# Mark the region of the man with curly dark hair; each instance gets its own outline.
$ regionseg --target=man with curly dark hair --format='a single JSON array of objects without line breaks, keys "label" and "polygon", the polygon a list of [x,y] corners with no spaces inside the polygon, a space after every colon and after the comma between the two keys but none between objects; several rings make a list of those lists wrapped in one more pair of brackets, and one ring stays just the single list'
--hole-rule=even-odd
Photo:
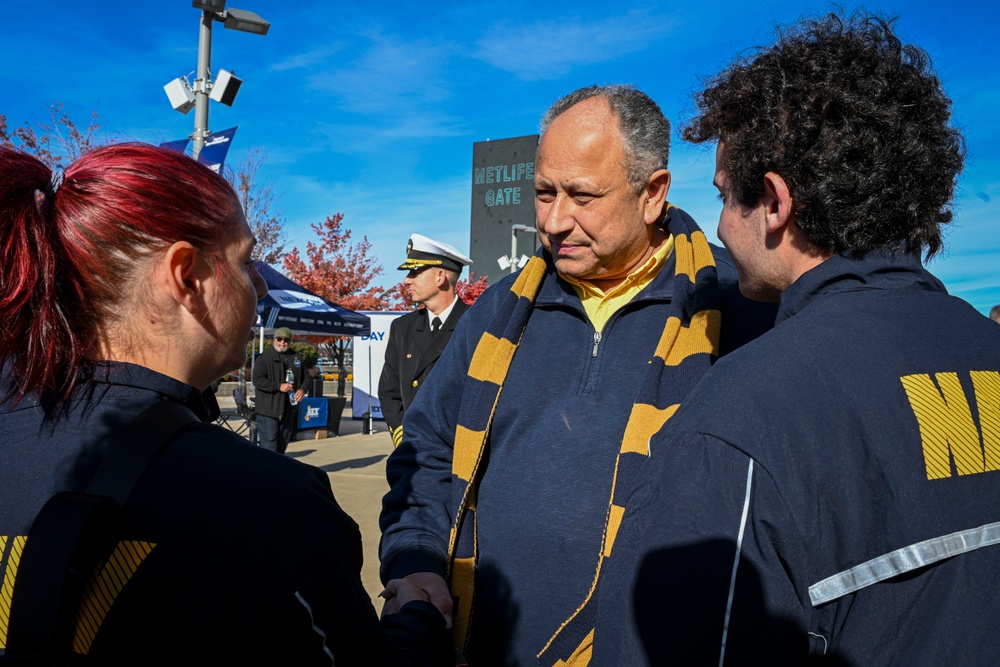
[{"label": "man with curly dark hair", "polygon": [[1000,329],[962,300],[950,296],[920,260],[939,250],[965,152],[962,136],[950,123],[951,104],[923,51],[896,38],[892,22],[863,14],[847,19],[832,15],[782,32],[777,43],[722,71],[697,98],[698,113],[682,132],[689,142],[717,142],[715,183],[723,203],[718,232],[737,266],[741,292],[755,299],[780,301],[775,328],[714,365],[664,429],[649,441],[650,460],[629,499],[600,595],[593,664],[801,664],[812,659],[852,665],[995,665],[999,653],[1000,577]]}]

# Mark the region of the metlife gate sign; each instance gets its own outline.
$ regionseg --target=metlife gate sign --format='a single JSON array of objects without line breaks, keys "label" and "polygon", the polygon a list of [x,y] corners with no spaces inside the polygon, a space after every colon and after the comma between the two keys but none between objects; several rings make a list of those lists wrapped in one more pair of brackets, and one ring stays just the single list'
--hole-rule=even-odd
[{"label": "metlife gate sign", "polygon": [[[534,162],[538,139],[538,134],[519,137],[473,143],[473,154],[470,256],[474,262],[471,268],[477,277],[488,276],[488,283],[492,284],[511,271],[501,269],[497,261],[499,257],[509,257],[511,253],[511,225],[518,224],[534,227]],[[517,253],[531,256],[538,246],[537,237],[523,233],[517,235]]]}]

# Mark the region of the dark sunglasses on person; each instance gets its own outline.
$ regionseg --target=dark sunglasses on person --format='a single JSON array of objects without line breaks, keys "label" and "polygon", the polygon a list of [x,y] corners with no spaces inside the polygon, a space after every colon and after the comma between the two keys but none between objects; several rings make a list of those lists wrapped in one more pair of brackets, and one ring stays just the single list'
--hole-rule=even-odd
[{"label": "dark sunglasses on person", "polygon": [[291,339],[283,337],[278,337],[274,339],[277,342],[291,342]]}]

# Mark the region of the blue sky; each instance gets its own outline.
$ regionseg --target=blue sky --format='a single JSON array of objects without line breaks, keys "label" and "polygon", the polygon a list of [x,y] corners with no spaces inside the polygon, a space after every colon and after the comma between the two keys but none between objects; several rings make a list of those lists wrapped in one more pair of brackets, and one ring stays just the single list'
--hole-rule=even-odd
[{"label": "blue sky", "polygon": [[[244,82],[233,108],[211,103],[210,129],[219,130],[240,125],[229,160],[239,159],[251,147],[268,153],[262,174],[282,196],[277,207],[285,213],[288,245],[305,247],[311,224],[340,211],[357,238],[367,236],[384,271],[378,282],[393,285],[409,234],[416,231],[468,250],[473,142],[536,133],[539,116],[552,101],[575,88],[596,83],[633,83],[651,95],[675,124],[687,114],[700,78],[713,74],[739,52],[771,41],[775,25],[832,8],[828,2],[769,0],[718,0],[714,2],[543,2],[437,2],[237,0],[233,6],[258,13],[272,23],[266,38],[224,29],[215,23],[211,68],[235,71]],[[172,111],[161,86],[196,68],[199,12],[186,0],[149,0],[141,3],[4,0],[0,45],[0,110],[12,126],[46,117],[46,106],[57,101],[78,121],[96,108],[110,137],[153,142],[183,138],[191,132],[195,115]],[[928,50],[954,104],[955,120],[965,133],[970,155],[958,191],[956,220],[947,231],[947,248],[930,266],[953,292],[984,312],[1000,301],[1000,125],[995,121],[1000,103],[1000,5],[994,1],[885,0],[863,4],[844,2],[899,17],[898,33]],[[692,213],[713,239],[719,210],[712,185],[713,151],[674,140],[670,166],[673,178],[670,200]],[[497,272],[499,267],[480,267],[479,273]]]}]

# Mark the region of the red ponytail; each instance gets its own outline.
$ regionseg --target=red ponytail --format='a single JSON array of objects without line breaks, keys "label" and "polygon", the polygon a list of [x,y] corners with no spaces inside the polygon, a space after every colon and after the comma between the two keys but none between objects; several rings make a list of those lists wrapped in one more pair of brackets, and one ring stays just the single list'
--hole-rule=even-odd
[{"label": "red ponytail", "polygon": [[184,239],[208,254],[221,249],[222,239],[231,234],[238,220],[239,203],[225,179],[184,155],[142,144],[121,144],[101,148],[83,155],[67,169],[60,185],[47,167],[30,155],[0,147],[0,328],[0,363],[6,385],[6,398],[18,401],[33,392],[51,408],[67,399],[81,371],[98,358],[98,334],[106,323],[115,320],[140,284],[142,261],[152,252]]}]

